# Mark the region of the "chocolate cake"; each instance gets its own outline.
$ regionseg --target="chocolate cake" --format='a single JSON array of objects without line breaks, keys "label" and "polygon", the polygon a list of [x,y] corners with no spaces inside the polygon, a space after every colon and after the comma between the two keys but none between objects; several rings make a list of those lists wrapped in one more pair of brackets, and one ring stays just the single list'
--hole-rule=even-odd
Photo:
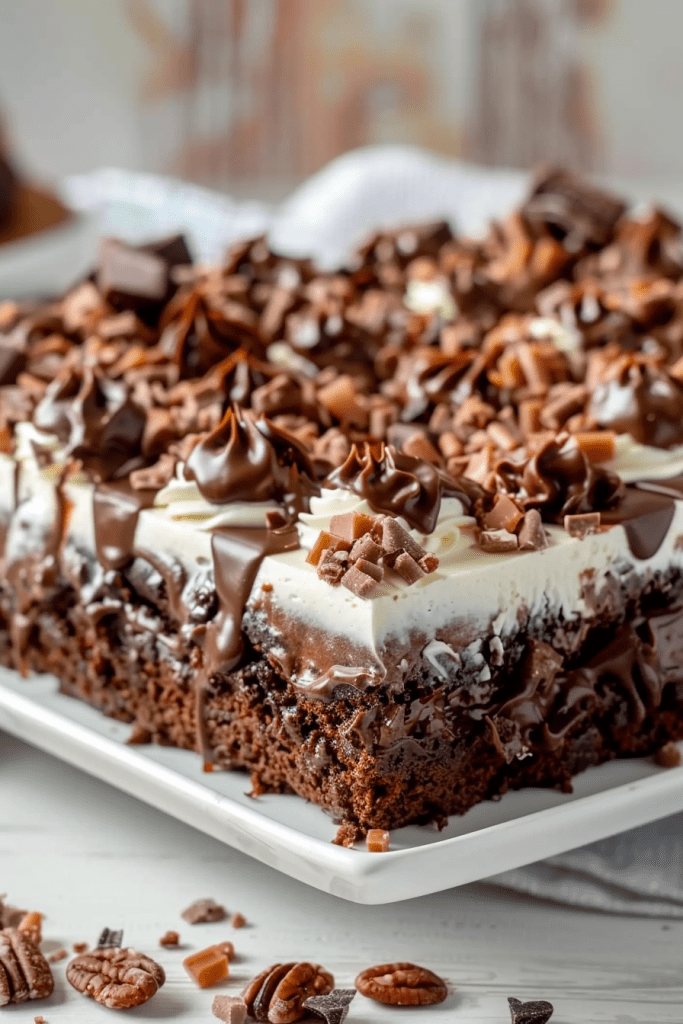
[{"label": "chocolate cake", "polygon": [[132,738],[199,750],[207,768],[249,771],[254,791],[293,791],[319,804],[347,827],[345,834],[443,818],[509,789],[535,785],[570,787],[572,774],[611,758],[651,753],[683,735],[683,260],[680,226],[664,212],[628,213],[624,203],[558,170],[538,177],[525,203],[481,240],[460,238],[444,222],[377,233],[337,273],[321,273],[310,262],[274,254],[263,237],[232,247],[220,267],[192,267],[182,238],[136,249],[110,239],[103,242],[94,274],[56,302],[30,308],[6,303],[0,310],[0,659],[5,666],[57,675],[63,691],[133,725]]}]

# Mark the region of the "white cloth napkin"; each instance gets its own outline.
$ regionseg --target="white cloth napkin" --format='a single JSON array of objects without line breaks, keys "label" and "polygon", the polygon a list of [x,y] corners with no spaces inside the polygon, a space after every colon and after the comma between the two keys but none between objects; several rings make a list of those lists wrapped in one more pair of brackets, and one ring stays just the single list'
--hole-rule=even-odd
[{"label": "white cloth napkin", "polygon": [[[370,147],[344,155],[303,184],[278,210],[259,204],[241,204],[197,186],[158,177],[109,169],[72,177],[63,183],[62,193],[74,208],[99,212],[105,232],[138,241],[178,231],[188,234],[197,260],[219,260],[228,242],[267,231],[275,251],[314,258],[323,267],[339,266],[357,243],[377,227],[444,218],[460,231],[471,234],[483,233],[490,219],[507,213],[524,195],[528,176],[520,172],[485,169],[442,159],[415,148]],[[616,913],[683,918],[683,814],[678,814],[634,830],[492,878],[489,883],[569,905]],[[683,193],[670,183],[664,190],[670,209],[683,211]],[[647,182],[626,191],[632,198],[649,194]],[[661,194],[662,189],[653,188],[652,195]]]}]

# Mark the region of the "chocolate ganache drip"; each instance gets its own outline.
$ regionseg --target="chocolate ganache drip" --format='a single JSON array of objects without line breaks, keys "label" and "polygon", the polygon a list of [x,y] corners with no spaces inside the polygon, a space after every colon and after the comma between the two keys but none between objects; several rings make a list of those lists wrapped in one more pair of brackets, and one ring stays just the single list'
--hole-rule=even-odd
[{"label": "chocolate ganache drip", "polygon": [[443,495],[459,497],[466,509],[470,508],[476,485],[462,484],[450,479],[424,460],[409,455],[383,442],[366,441],[354,444],[346,461],[330,474],[326,482],[334,486],[349,490],[365,499],[374,511],[404,517],[411,526],[425,534],[431,533],[436,527]]},{"label": "chocolate ganache drip", "polygon": [[518,501],[527,508],[538,508],[544,521],[561,523],[565,515],[612,508],[618,504],[624,492],[624,485],[617,475],[591,463],[572,438],[568,434],[565,438],[549,439],[533,454],[522,461],[507,459],[500,460],[495,467],[495,487],[515,496]]},{"label": "chocolate ganache drip", "polygon": [[194,447],[187,460],[184,471],[186,479],[195,481],[203,497],[211,503],[220,504],[239,501],[252,502],[274,500],[290,508],[302,507],[305,499],[319,490],[313,465],[303,446],[294,437],[265,418],[257,419],[237,406],[229,408],[220,424]]}]

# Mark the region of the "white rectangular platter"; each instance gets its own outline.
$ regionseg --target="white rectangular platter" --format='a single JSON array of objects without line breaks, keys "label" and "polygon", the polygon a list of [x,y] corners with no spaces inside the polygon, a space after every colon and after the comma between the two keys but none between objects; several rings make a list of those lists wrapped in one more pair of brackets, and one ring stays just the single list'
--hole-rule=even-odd
[{"label": "white rectangular platter", "polygon": [[404,828],[392,832],[390,852],[371,855],[362,848],[346,849],[332,844],[337,827],[319,808],[295,796],[273,794],[254,799],[248,795],[249,779],[244,773],[204,773],[198,754],[166,747],[125,745],[131,727],[110,720],[78,701],[59,694],[56,680],[47,676],[24,679],[0,667],[0,728],[74,765],[243,852],[299,880],[347,900],[368,904],[390,903],[454,887],[530,863],[668,815],[683,809],[683,767],[665,770],[642,758],[616,762],[589,770],[576,778],[573,795],[538,789],[506,794],[501,800],[480,805],[461,817],[453,817],[441,832],[430,826]]}]

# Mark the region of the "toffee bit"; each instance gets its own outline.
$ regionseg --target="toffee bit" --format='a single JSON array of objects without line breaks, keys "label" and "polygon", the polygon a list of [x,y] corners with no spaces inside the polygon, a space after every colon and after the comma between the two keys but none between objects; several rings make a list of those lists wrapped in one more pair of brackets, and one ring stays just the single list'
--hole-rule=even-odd
[{"label": "toffee bit", "polygon": [[370,829],[367,834],[366,839],[366,845],[368,852],[375,853],[387,852],[389,849],[390,833],[381,829]]},{"label": "toffee bit", "polygon": [[183,961],[183,966],[190,977],[200,988],[206,988],[227,978],[229,974],[228,957],[218,946],[211,946],[187,956]]},{"label": "toffee bit", "polygon": [[163,947],[178,947],[180,943],[180,937],[177,931],[168,930],[159,940],[159,945]]},{"label": "toffee bit", "polygon": [[246,926],[247,922],[246,918],[239,912],[235,912],[232,916],[230,921],[231,927],[238,929]]}]

